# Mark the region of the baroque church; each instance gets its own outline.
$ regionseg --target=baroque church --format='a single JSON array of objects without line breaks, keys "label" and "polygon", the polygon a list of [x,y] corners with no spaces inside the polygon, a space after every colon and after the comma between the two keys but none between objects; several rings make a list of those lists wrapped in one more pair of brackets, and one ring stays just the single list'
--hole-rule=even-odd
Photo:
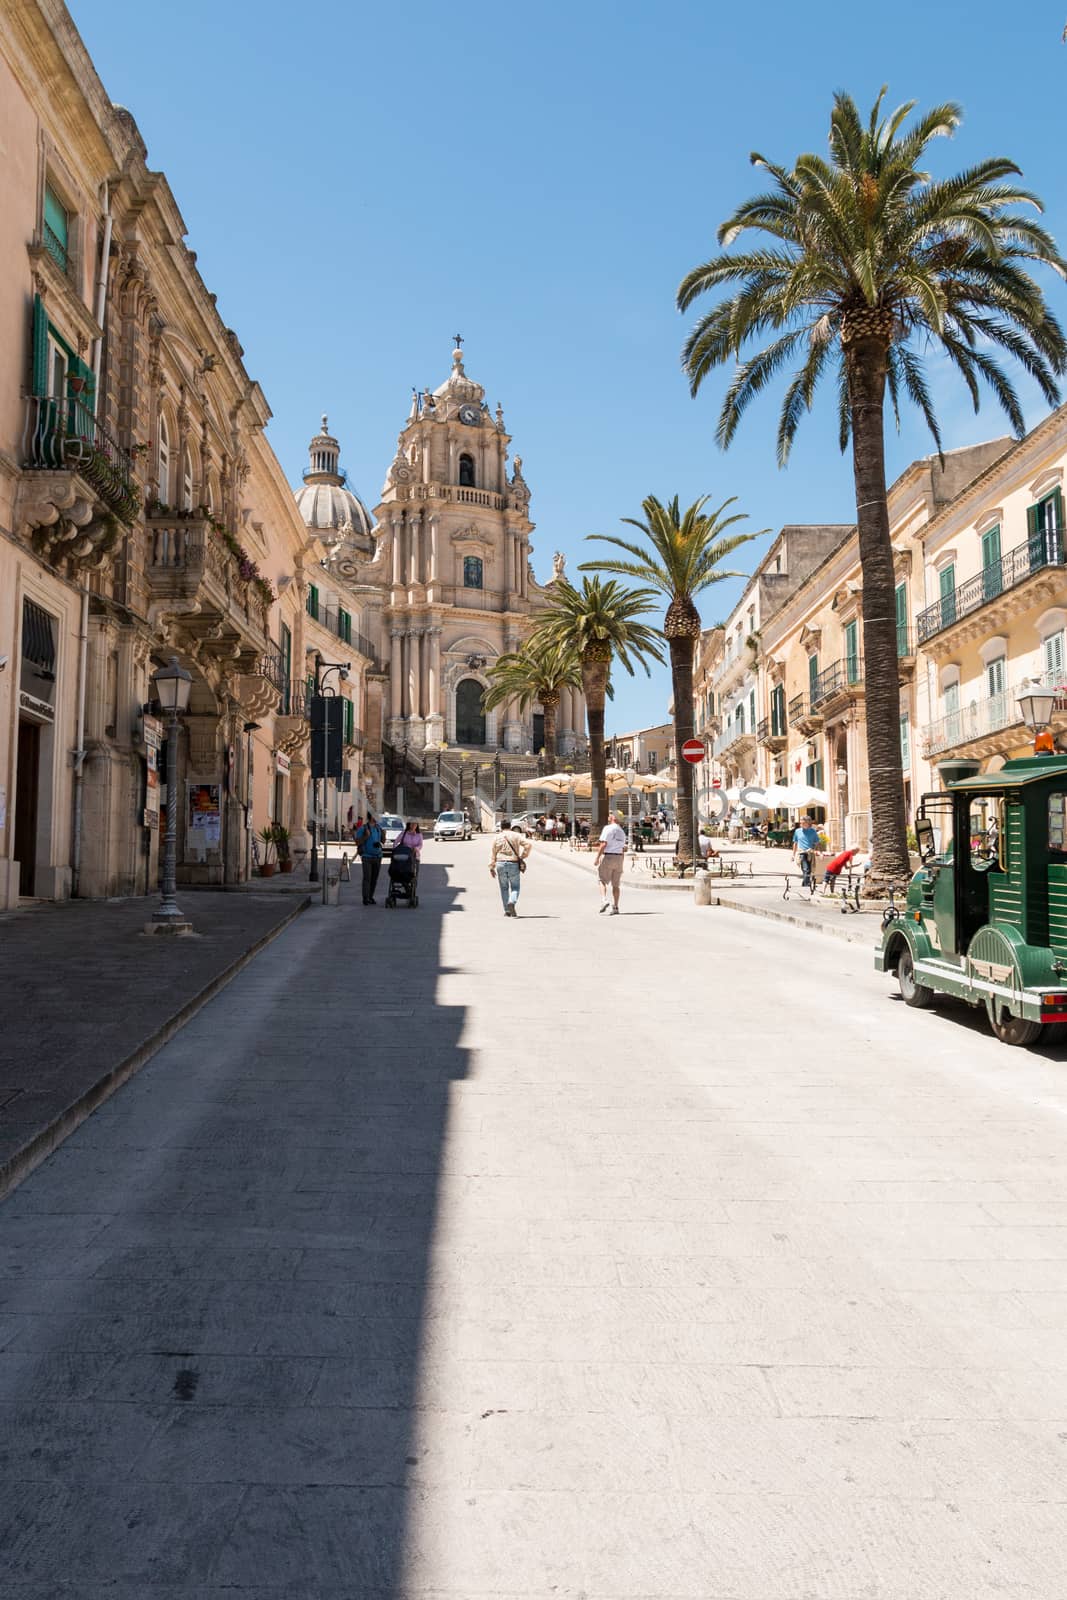
[{"label": "baroque church", "polygon": [[[543,739],[543,715],[538,704],[523,710],[514,702],[486,712],[481,701],[498,656],[520,648],[536,616],[551,600],[551,583],[563,575],[563,556],[555,556],[552,575],[543,586],[533,574],[529,491],[519,455],[509,464],[510,439],[500,405],[491,412],[483,387],[465,372],[462,344],[457,339],[447,380],[434,390],[415,391],[377,506],[372,514],[348,485],[340,466],[340,446],[326,426],[310,443],[308,468],[295,498],[306,526],[328,551],[322,563],[323,583],[348,601],[365,655],[363,722],[368,734],[362,777],[373,804],[394,806],[400,789],[412,795],[432,779],[440,802],[458,803],[466,768],[468,794],[476,786],[475,769],[493,769],[498,787],[535,774]],[[578,691],[564,690],[558,716],[559,757],[581,759],[586,748],[584,700]]]}]

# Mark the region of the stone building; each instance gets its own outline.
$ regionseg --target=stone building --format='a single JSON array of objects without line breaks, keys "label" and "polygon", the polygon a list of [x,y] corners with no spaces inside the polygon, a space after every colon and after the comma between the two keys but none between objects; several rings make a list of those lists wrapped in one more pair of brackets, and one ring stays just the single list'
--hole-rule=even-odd
[{"label": "stone building", "polygon": [[[145,893],[158,884],[160,820],[167,802],[177,806],[179,880],[205,884],[240,882],[252,871],[258,827],[278,820],[289,826],[297,852],[307,848],[306,572],[332,555],[304,521],[264,433],[270,410],[184,243],[185,224],[165,176],[151,169],[133,117],[110,101],[61,0],[28,0],[0,11],[0,461],[0,908],[26,898]],[[178,793],[164,794],[161,725],[153,715],[152,672],[174,656],[192,675],[191,703],[180,733]],[[361,690],[372,661],[363,657],[352,683]],[[354,702],[350,724],[362,730],[365,708]]]}]

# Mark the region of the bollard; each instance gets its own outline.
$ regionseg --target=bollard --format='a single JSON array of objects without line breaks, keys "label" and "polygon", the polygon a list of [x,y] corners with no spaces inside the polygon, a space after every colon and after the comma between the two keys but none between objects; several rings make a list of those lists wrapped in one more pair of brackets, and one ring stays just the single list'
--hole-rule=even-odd
[{"label": "bollard", "polygon": [[336,867],[330,866],[327,871],[326,878],[326,905],[331,906],[339,906],[340,900],[340,876]]},{"label": "bollard", "polygon": [[694,905],[699,906],[711,906],[711,874],[705,869],[700,869],[694,875]]}]

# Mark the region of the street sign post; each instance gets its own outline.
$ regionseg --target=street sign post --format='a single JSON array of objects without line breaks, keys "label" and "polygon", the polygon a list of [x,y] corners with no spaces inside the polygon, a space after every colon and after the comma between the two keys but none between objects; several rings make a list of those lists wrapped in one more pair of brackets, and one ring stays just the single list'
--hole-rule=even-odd
[{"label": "street sign post", "polygon": [[682,745],[681,754],[684,760],[689,764],[696,765],[703,761],[706,752],[703,742],[697,739],[689,739]]},{"label": "street sign post", "polygon": [[[700,844],[699,821],[699,800],[697,786],[694,775],[692,791],[694,865],[699,864],[702,859]],[[695,766],[702,762],[706,753],[705,745],[701,740],[694,738],[684,742],[681,748],[681,757],[689,764]]]}]

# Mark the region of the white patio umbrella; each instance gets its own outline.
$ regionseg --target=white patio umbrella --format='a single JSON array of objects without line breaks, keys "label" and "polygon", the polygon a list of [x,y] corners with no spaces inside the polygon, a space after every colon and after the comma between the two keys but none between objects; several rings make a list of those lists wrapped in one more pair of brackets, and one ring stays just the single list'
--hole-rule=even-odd
[{"label": "white patio umbrella", "polygon": [[633,787],[635,791],[645,793],[654,793],[661,790],[676,789],[678,783],[662,774],[647,773],[634,775]]},{"label": "white patio umbrella", "polygon": [[804,784],[792,784],[785,786],[785,792],[790,798],[781,803],[788,809],[798,809],[811,805],[827,806],[828,802],[828,795],[823,789]]},{"label": "white patio umbrella", "polygon": [[561,795],[570,792],[575,782],[575,775],[567,773],[557,773],[534,779],[522,780],[518,786],[522,790],[538,789]]}]

